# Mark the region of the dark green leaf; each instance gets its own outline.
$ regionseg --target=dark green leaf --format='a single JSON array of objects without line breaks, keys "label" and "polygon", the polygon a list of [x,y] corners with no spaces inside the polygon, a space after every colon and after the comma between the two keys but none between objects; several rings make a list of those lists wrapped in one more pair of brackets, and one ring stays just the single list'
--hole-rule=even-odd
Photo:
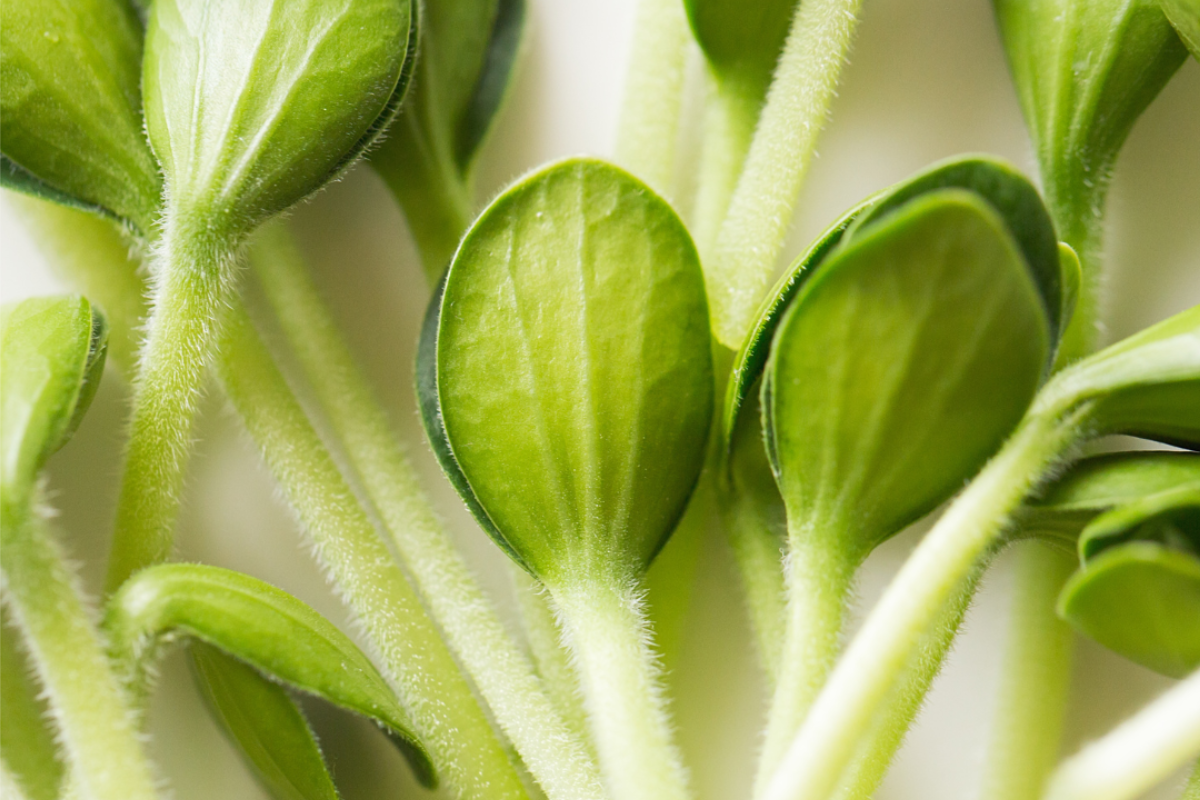
[{"label": "dark green leaf", "polygon": [[748,85],[760,97],[765,95],[778,58],[784,46],[795,8],[799,4],[795,0],[683,0],[693,33],[717,79]]},{"label": "dark green leaf", "polygon": [[0,480],[4,492],[22,493],[31,488],[46,459],[70,439],[90,403],[101,376],[106,353],[107,330],[102,316],[81,296],[30,299],[4,308],[0,317],[0,384],[4,385],[2,412],[3,471]]},{"label": "dark green leaf", "polygon": [[60,191],[42,181],[4,155],[0,155],[0,185],[4,188],[60,205],[81,210],[110,219],[120,221],[112,211],[101,206],[87,203],[79,198]]},{"label": "dark green leaf", "polygon": [[713,378],[708,312],[698,258],[685,228],[668,204],[631,176],[602,161],[575,159],[555,164],[524,179],[498,198],[470,229],[449,270],[437,320],[436,385],[443,423],[454,457],[492,528],[537,577],[558,579],[568,573],[641,571],[661,547],[681,514],[701,468],[712,411]]},{"label": "dark green leaf", "polygon": [[764,377],[763,402],[768,451],[787,507],[790,527],[811,522],[825,528],[853,530],[857,539],[844,545],[860,556],[953,494],[1000,445],[1025,412],[1043,374],[1051,342],[1046,307],[1003,217],[976,194],[960,189],[942,189],[915,199],[842,245],[800,291],[778,328]]},{"label": "dark green leaf", "polygon": [[1132,540],[1151,541],[1185,552],[1200,556],[1200,480],[1194,480],[1189,483],[1145,497],[1138,498],[1107,511],[1089,524],[1080,537],[1079,552],[1085,563],[1102,551]]},{"label": "dark green leaf", "polygon": [[212,647],[193,642],[190,653],[194,676],[213,716],[239,750],[258,779],[275,800],[338,800],[338,795],[314,735],[298,706],[283,687],[268,680],[252,668]]},{"label": "dark green leaf", "polygon": [[281,590],[243,574],[210,566],[174,564],[146,568],[127,581],[107,605],[105,624],[114,661],[130,670],[129,681],[141,685],[157,648],[175,638],[186,635],[223,650],[267,676],[376,721],[401,745],[415,773],[427,786],[434,783],[432,764],[390,688],[365,655],[338,629],[305,604]]},{"label": "dark green leaf", "polygon": [[1200,0],[1159,0],[1160,6],[1181,39],[1195,58],[1200,60]]},{"label": "dark green leaf", "polygon": [[[16,187],[27,191],[42,185],[54,191],[37,193],[56,202],[65,196],[83,208],[102,208],[148,233],[155,222],[159,200],[159,174],[143,133],[139,84],[143,35],[133,7],[125,0],[5,0],[0,28],[0,138],[4,156],[37,181],[18,181]],[[14,174],[6,167],[5,184],[9,185]]]},{"label": "dark green leaf", "polygon": [[264,218],[286,208],[323,186],[376,138],[399,106],[412,56],[410,44],[414,23],[409,0],[353,0],[335,5],[314,0],[296,0],[286,3],[247,3],[242,0],[156,0],[147,26],[144,77],[147,129],[171,190],[170,203],[190,214],[202,215],[207,227],[232,236],[243,234]]}]

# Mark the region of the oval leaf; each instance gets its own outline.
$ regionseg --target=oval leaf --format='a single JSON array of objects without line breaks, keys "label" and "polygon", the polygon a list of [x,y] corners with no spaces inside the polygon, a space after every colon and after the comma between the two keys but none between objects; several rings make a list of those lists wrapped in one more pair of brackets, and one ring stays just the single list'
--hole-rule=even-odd
[{"label": "oval leaf", "polygon": [[760,98],[765,95],[789,30],[797,0],[683,0],[692,32],[717,80],[741,83]]},{"label": "oval leaf", "polygon": [[1060,595],[1058,609],[1060,615],[1087,636],[1134,661],[1169,676],[1182,677],[1200,666],[1200,558],[1156,543],[1137,541],[1104,551],[1070,579]]},{"label": "oval leaf", "polygon": [[30,490],[46,459],[67,442],[80,422],[98,386],[106,356],[107,329],[102,316],[81,296],[34,298],[4,308],[0,317],[0,384],[4,386],[2,406],[2,435],[3,456],[1,484],[5,493]]},{"label": "oval leaf", "polygon": [[395,113],[405,88],[413,20],[409,0],[350,0],[335,4],[312,0],[296,0],[286,3],[258,3],[241,0],[156,0],[147,26],[144,85],[147,130],[168,182],[172,206],[203,217],[206,225],[232,237],[248,232],[256,223],[318,190],[372,142]]},{"label": "oval leaf", "polygon": [[384,726],[402,747],[417,777],[427,785],[434,785],[434,776],[429,758],[390,688],[365,655],[344,634],[314,610],[282,590],[243,574],[210,566],[175,564],[146,568],[127,581],[108,604],[105,621],[114,661],[131,669],[131,681],[141,682],[158,646],[178,636],[194,637],[239,659],[265,675],[371,719]]},{"label": "oval leaf", "polygon": [[831,256],[793,302],[775,336],[762,392],[769,455],[788,509],[789,526],[800,520],[854,530],[859,540],[845,543],[863,557],[877,543],[947,499],[998,447],[1021,418],[1042,376],[1051,342],[1045,308],[1017,246],[1001,218],[974,193],[949,188],[911,202]]},{"label": "oval leaf", "polygon": [[493,531],[535,576],[554,579],[571,570],[643,571],[678,521],[702,465],[713,400],[711,344],[703,280],[694,246],[674,210],[642,183],[611,164],[575,158],[543,169],[510,188],[488,208],[467,234],[448,272],[437,323],[436,386],[441,415],[454,457]]},{"label": "oval leaf", "polygon": [[315,737],[300,709],[284,688],[266,679],[254,669],[214,648],[194,642],[190,649],[191,663],[196,682],[213,716],[249,765],[259,781],[276,800],[340,800],[334,785]]},{"label": "oval leaf", "polygon": [[0,87],[0,138],[3,155],[21,170],[4,169],[4,185],[57,201],[64,197],[87,209],[101,208],[148,234],[155,221],[160,192],[158,169],[144,136],[141,112],[140,73],[142,57],[142,31],[134,9],[124,0],[82,0],[48,3],[38,0],[5,0],[0,28],[0,69],[5,77]]},{"label": "oval leaf", "polygon": [[1159,0],[1160,6],[1181,39],[1195,58],[1200,60],[1200,0]]}]

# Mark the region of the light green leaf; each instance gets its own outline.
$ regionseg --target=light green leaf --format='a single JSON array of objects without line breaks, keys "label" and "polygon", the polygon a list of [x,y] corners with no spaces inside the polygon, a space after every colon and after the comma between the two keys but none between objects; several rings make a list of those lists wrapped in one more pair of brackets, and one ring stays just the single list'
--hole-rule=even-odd
[{"label": "light green leaf", "polygon": [[1200,60],[1200,0],[1159,0],[1160,6],[1181,39],[1195,58]]},{"label": "light green leaf", "polygon": [[946,188],[914,199],[837,250],[795,298],[777,332],[764,378],[763,399],[767,449],[788,509],[789,527],[797,530],[809,522],[825,529],[853,531],[856,538],[843,544],[858,557],[953,494],[996,450],[1023,415],[1043,375],[1052,340],[1045,306],[1019,248],[1001,217],[975,193]]},{"label": "light green leaf", "polygon": [[1059,411],[1089,403],[1088,415],[1100,433],[1124,433],[1193,448],[1200,446],[1200,307],[1195,306],[1091,356],[1059,374],[1038,399],[1040,409]]},{"label": "light green leaf", "polygon": [[268,680],[252,668],[212,647],[199,643],[192,643],[190,652],[193,674],[213,716],[241,753],[260,782],[276,800],[338,800],[339,796],[312,731],[298,706],[283,687]]},{"label": "light green leaf", "polygon": [[428,755],[387,683],[367,658],[345,635],[311,608],[280,589],[240,573],[203,565],[172,564],[146,568],[129,579],[107,605],[105,624],[113,660],[126,668],[131,686],[143,686],[155,655],[161,646],[182,636],[198,639],[242,661],[267,676],[378,722],[401,748],[420,781],[432,786],[435,779]]},{"label": "light green leaf", "polygon": [[64,195],[84,208],[100,208],[148,233],[156,220],[159,197],[159,174],[143,133],[139,84],[143,34],[134,10],[126,0],[4,0],[0,30],[0,141],[4,156],[34,180],[15,180],[21,173],[5,168],[4,184],[26,191],[46,187],[39,195],[59,202]]},{"label": "light green leaf", "polygon": [[1059,613],[1088,636],[1133,660],[1172,677],[1182,677],[1200,666],[1200,487],[1195,486],[1112,509],[1092,522],[1082,534],[1079,548],[1085,564],[1065,586],[1059,600]]},{"label": "light green leaf", "polygon": [[4,307],[0,316],[0,383],[4,387],[2,405],[2,437],[3,455],[1,484],[6,495],[29,492],[46,459],[70,439],[91,401],[102,374],[106,351],[107,329],[102,316],[81,296],[34,298]]},{"label": "light green leaf", "polygon": [[147,129],[166,178],[171,206],[202,218],[207,229],[235,237],[322,187],[357,157],[391,121],[406,88],[414,20],[409,0],[295,0],[285,3],[262,3],[249,0],[156,0],[148,21],[143,79]]},{"label": "light green leaf", "polygon": [[761,99],[765,95],[788,33],[797,0],[683,0],[693,33],[717,79],[741,84]]},{"label": "light green leaf", "polygon": [[414,88],[394,129],[370,159],[401,205],[432,277],[443,271],[461,234],[469,224],[472,166],[506,96],[522,39],[525,16],[525,0],[438,0],[426,4],[421,27],[421,57],[417,65]]},{"label": "light green leaf", "polygon": [[469,231],[450,268],[437,311],[436,390],[447,443],[490,532],[535,575],[544,579],[583,574],[627,574],[645,569],[680,517],[701,468],[712,409],[713,379],[708,312],[698,258],[688,233],[669,205],[633,177],[606,162],[574,158],[537,171],[509,189],[489,207]]}]

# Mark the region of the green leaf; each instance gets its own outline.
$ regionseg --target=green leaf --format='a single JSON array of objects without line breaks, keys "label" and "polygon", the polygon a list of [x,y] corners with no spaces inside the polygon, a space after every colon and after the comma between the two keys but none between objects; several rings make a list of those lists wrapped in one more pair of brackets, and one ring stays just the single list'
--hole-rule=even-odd
[{"label": "green leaf", "polygon": [[436,391],[447,440],[489,531],[536,576],[545,579],[585,573],[624,574],[644,570],[677,523],[701,469],[712,411],[713,377],[708,312],[698,258],[686,229],[669,205],[636,179],[612,165],[589,159],[571,159],[540,170],[511,187],[482,214],[465,238],[449,270],[437,315]]},{"label": "green leaf", "polygon": [[797,0],[683,0],[692,32],[717,80],[739,82],[751,88],[760,97],[764,96],[788,34]]},{"label": "green leaf", "polygon": [[1059,614],[1091,638],[1137,662],[1168,675],[1181,678],[1200,666],[1200,486],[1194,486],[1115,508],[1094,520],[1082,534],[1079,548],[1085,564],[1065,586],[1059,600]]},{"label": "green leaf", "polygon": [[1043,299],[1053,335],[1057,337],[1070,316],[1078,286],[1077,267],[1069,247],[1057,245],[1053,224],[1034,186],[1012,166],[994,157],[970,155],[955,157],[939,163],[866,199],[839,218],[795,261],[764,302],[756,322],[736,358],[726,394],[723,421],[726,449],[738,415],[753,384],[757,381],[768,358],[769,343],[786,309],[805,282],[837,248],[851,247],[857,236],[916,198],[938,190],[956,188],[974,193],[999,215],[1016,242]]},{"label": "green leaf", "polygon": [[1200,61],[1200,0],[1159,0],[1159,4],[1180,38],[1194,57]]},{"label": "green leaf", "polygon": [[107,605],[105,623],[114,662],[127,668],[131,685],[142,686],[157,649],[182,635],[213,645],[271,678],[378,722],[401,748],[418,778],[429,787],[436,782],[428,755],[416,737],[407,716],[387,684],[368,659],[345,635],[311,608],[280,589],[240,573],[209,566],[174,564],[146,568],[129,579]]},{"label": "green leaf", "polygon": [[351,0],[335,4],[311,0],[261,4],[242,0],[156,0],[148,21],[143,79],[147,130],[170,189],[169,204],[204,219],[206,227],[230,236],[244,235],[256,224],[318,190],[356,158],[379,135],[397,111],[407,84],[414,20],[409,0]]},{"label": "green leaf", "polygon": [[[42,185],[50,190],[37,193],[56,202],[67,196],[75,204],[89,209],[98,207],[148,233],[156,220],[160,189],[158,170],[143,133],[139,84],[143,34],[133,7],[125,0],[5,0],[0,30],[0,139],[4,157],[35,180],[17,180],[15,187],[26,191]],[[12,185],[15,173],[6,164],[4,185]]]},{"label": "green leaf", "polygon": [[767,450],[788,509],[789,528],[811,523],[825,529],[854,531],[844,547],[860,556],[950,496],[986,461],[1020,420],[1038,386],[1051,344],[1046,308],[1015,241],[1001,217],[975,193],[947,188],[913,200],[838,249],[798,294],[777,331],[764,377],[763,400]]},{"label": "green leaf", "polygon": [[432,276],[443,271],[461,234],[469,224],[471,171],[480,147],[506,97],[522,39],[525,16],[525,0],[440,0],[426,4],[421,34],[421,57],[418,63],[414,88],[394,129],[370,159],[400,203]]},{"label": "green leaf", "polygon": [[0,317],[0,383],[4,388],[2,404],[2,438],[3,454],[1,484],[6,495],[29,491],[47,458],[69,441],[91,401],[102,374],[106,352],[107,330],[103,317],[81,296],[34,298],[3,307]]},{"label": "green leaf", "polygon": [[1187,54],[1155,2],[1119,0],[993,0],[1005,49],[1051,198],[1078,193],[1085,198],[1103,190],[1120,148],[1137,119],[1178,68]]},{"label": "green leaf", "polygon": [[4,155],[0,154],[0,187],[63,206],[80,210],[113,220],[122,221],[111,211],[101,206],[87,203],[79,198],[61,191],[42,181]]},{"label": "green leaf", "polygon": [[1137,451],[1106,454],[1085,459],[1075,464],[1046,490],[1042,497],[1021,512],[1019,526],[1032,534],[1047,534],[1070,542],[1073,549],[1081,530],[1099,515],[1118,507],[1176,492],[1182,487],[1200,487],[1200,455],[1191,453],[1155,451]]},{"label": "green leaf", "polygon": [[1099,434],[1120,433],[1158,440],[1190,448],[1200,447],[1200,347],[1200,306],[1195,306],[1120,342],[1076,364],[1058,375],[1039,399],[1039,408],[1058,410],[1089,404],[1088,415]]},{"label": "green leaf", "polygon": [[212,647],[193,642],[190,651],[193,674],[212,714],[226,734],[237,747],[260,782],[276,800],[338,800],[339,796],[313,733],[300,709],[284,688],[268,680],[252,668]]}]

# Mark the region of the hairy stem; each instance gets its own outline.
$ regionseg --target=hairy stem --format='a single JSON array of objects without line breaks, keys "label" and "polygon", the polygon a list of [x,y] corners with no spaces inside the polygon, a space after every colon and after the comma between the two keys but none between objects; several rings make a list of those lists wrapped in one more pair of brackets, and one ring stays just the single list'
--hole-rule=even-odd
[{"label": "hairy stem", "polygon": [[1133,800],[1200,754],[1200,671],[1175,686],[1102,738],[1084,747],[1080,752],[1063,762],[1052,776],[1045,796],[1047,800]]},{"label": "hairy stem", "polygon": [[62,553],[32,504],[3,498],[2,561],[5,599],[21,632],[51,708],[62,745],[75,780],[86,800],[151,800],[157,796],[152,771],[138,736],[137,722],[108,663],[102,641],[79,590],[76,578],[66,566]]},{"label": "hairy stem", "polygon": [[441,779],[465,798],[488,800],[527,798],[527,794],[511,761],[438,631],[291,392],[241,308],[232,310],[223,341],[218,373],[233,404],[311,540],[317,556],[354,613],[412,719],[418,734],[429,750]]},{"label": "hairy stem", "polygon": [[1029,415],[999,453],[953,503],[898,573],[835,669],[772,780],[765,797],[771,800],[827,800],[844,778],[862,738],[868,734],[878,714],[901,681],[907,664],[937,623],[950,599],[959,593],[1002,540],[1010,516],[1079,437],[1076,420]]},{"label": "hairy stem", "polygon": [[632,579],[586,577],[548,586],[560,613],[566,640],[575,656],[601,768],[610,797],[622,800],[685,800],[688,796],[686,774],[673,739],[657,663],[649,641],[644,612]]},{"label": "hairy stem", "polygon": [[151,310],[144,347],[133,389],[133,410],[105,591],[112,593],[135,571],[169,558],[191,446],[191,433],[206,370],[219,338],[220,321],[235,298],[235,253],[227,240],[209,237],[202,226],[168,216],[167,228],[155,258]]},{"label": "hairy stem", "polygon": [[683,4],[677,0],[639,0],[616,145],[616,161],[643,180],[664,197],[671,196],[682,101],[686,55],[689,32]]},{"label": "hairy stem", "polygon": [[856,553],[847,552],[843,537],[839,537],[841,526],[802,521],[789,514],[789,550],[785,567],[786,591],[786,629],[778,669],[778,679],[770,709],[755,785],[755,796],[761,796],[830,672],[840,650],[845,609],[855,570],[861,560]]},{"label": "hairy stem", "polygon": [[7,771],[31,800],[57,800],[64,770],[49,725],[49,710],[36,682],[25,649],[20,645],[18,632],[12,623],[7,607],[0,604],[0,743],[0,748]]},{"label": "hairy stem", "polygon": [[726,530],[739,572],[753,630],[760,663],[773,689],[777,685],[786,626],[786,593],[782,564],[785,539],[770,524],[754,497],[738,490],[725,495],[721,504]]},{"label": "hairy stem", "polygon": [[1013,605],[1001,684],[981,796],[985,800],[1039,800],[1047,779],[1057,761],[1068,697],[1074,638],[1070,627],[1056,617],[1055,604],[1064,583],[1075,569],[1075,559],[1065,551],[1035,540],[1018,544]]},{"label": "hairy stem", "polygon": [[251,253],[251,262],[268,299],[337,437],[344,443],[351,465],[388,531],[400,559],[449,644],[534,777],[551,798],[598,798],[602,795],[598,770],[540,683],[530,662],[506,631],[498,615],[433,510],[393,430],[310,277],[308,270],[283,223],[263,229]]},{"label": "hairy stem", "polygon": [[715,335],[720,342],[734,349],[739,347],[765,291],[769,287],[806,171],[828,111],[857,22],[861,0],[807,0],[800,4],[781,56],[742,173],[719,232],[708,272]]}]

